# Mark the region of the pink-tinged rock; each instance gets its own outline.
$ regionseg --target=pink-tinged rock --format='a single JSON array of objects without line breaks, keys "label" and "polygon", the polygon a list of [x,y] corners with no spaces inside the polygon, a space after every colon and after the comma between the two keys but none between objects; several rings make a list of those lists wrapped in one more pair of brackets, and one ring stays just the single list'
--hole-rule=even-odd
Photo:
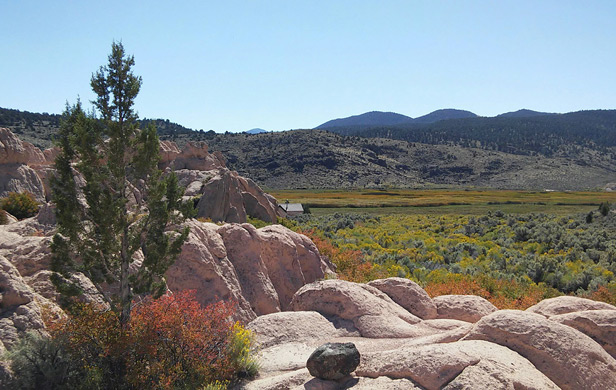
[{"label": "pink-tinged rock", "polygon": [[227,251],[224,241],[218,233],[218,226],[210,223],[202,223],[195,220],[190,220],[185,223],[190,227],[190,233],[177,260],[168,270],[165,275],[170,291],[196,290],[197,300],[204,306],[220,300],[233,300],[237,302],[237,319],[247,322],[255,318],[255,313],[243,295],[242,287],[235,268],[227,256]]},{"label": "pink-tinged rock", "polygon": [[591,310],[616,310],[615,306],[606,303],[578,297],[570,296],[561,296],[543,300],[525,310],[528,312],[539,314],[549,318],[551,316],[575,312]]},{"label": "pink-tinged rock", "polygon": [[224,168],[212,172],[216,174],[203,184],[202,197],[197,206],[197,217],[210,218],[214,221],[224,221],[238,223],[245,223],[248,215],[268,222],[277,222],[277,203],[268,196],[253,182],[240,176],[235,172]]},{"label": "pink-tinged rock", "polygon": [[45,149],[42,151],[45,159],[45,163],[49,165],[55,164],[55,160],[60,153],[60,148],[54,146],[54,147],[49,148]]},{"label": "pink-tinged rock", "polygon": [[453,319],[471,322],[476,322],[484,316],[498,310],[494,305],[482,297],[471,295],[443,295],[432,298],[437,308],[439,319]]},{"label": "pink-tinged rock", "polygon": [[[281,225],[270,225],[257,230],[261,245],[261,255],[273,285],[278,295],[281,309],[288,310],[289,305],[295,293],[304,285],[326,277],[333,275],[332,266],[323,259],[314,243],[307,236],[296,233]],[[241,225],[250,230],[255,229],[250,225]]]},{"label": "pink-tinged rock", "polygon": [[280,299],[272,280],[269,276],[268,269],[262,251],[262,241],[259,234],[254,226],[247,224],[242,225],[234,224],[225,224],[218,231],[222,238],[226,248],[228,257],[232,263],[237,274],[238,281],[242,287],[242,295],[251,305],[252,310],[258,315],[262,315],[277,312],[281,310]]},{"label": "pink-tinged rock", "polygon": [[209,153],[207,144],[203,142],[188,142],[177,154],[177,145],[169,141],[164,145],[161,144],[161,151],[163,151],[163,155],[161,159],[161,164],[164,168],[168,163],[175,170],[183,169],[207,171],[216,169],[225,168],[225,162],[220,153]]},{"label": "pink-tinged rock", "polygon": [[527,359],[544,374],[563,390],[591,389],[602,390],[612,388],[616,380],[616,360],[610,355],[596,342],[584,334],[568,326],[547,319],[540,315],[528,312],[509,310],[501,310],[484,317],[478,321],[465,340],[483,340],[502,345],[518,353]]},{"label": "pink-tinged rock", "polygon": [[391,278],[375,280],[368,283],[369,285],[377,288],[385,293],[395,302],[413,314],[422,319],[433,319],[437,317],[437,309],[435,304],[427,293],[416,283],[408,279],[395,277]]},{"label": "pink-tinged rock", "polygon": [[[260,316],[255,319],[248,324],[246,327],[255,333],[257,342],[261,348],[268,348],[275,345],[292,342],[305,342],[324,339],[328,339],[342,336],[347,334],[341,330],[336,329],[333,324],[320,314],[313,311],[294,311],[290,312],[281,312]],[[311,353],[314,348],[312,348],[309,353]]]},{"label": "pink-tinged rock", "polygon": [[[29,277],[25,277],[24,280],[37,294],[57,304],[59,304],[60,295],[51,281],[52,270],[42,270]],[[96,307],[101,308],[109,308],[109,304],[105,301],[104,297],[87,277],[81,273],[72,274],[71,281],[79,287],[82,292],[78,298],[82,302],[92,304]]]},{"label": "pink-tinged rock", "polygon": [[189,289],[195,289],[200,303],[205,305],[221,299],[231,299],[238,302],[238,319],[248,322],[257,316],[277,312],[288,306],[293,295],[300,287],[332,272],[327,263],[322,260],[314,244],[307,238],[279,225],[256,230],[252,225],[227,224],[220,226],[210,223],[202,223],[196,220],[190,220],[185,223],[191,230],[188,238],[177,261],[167,272],[166,277],[169,288],[173,291]]},{"label": "pink-tinged rock", "polygon": [[[25,220],[9,225],[0,226],[0,256],[6,257],[17,269],[21,276],[30,276],[41,270],[50,269],[51,253],[50,247],[51,239],[50,237],[33,236],[21,235],[25,232],[18,234],[8,230],[13,229],[19,229],[24,228],[27,232],[29,220]],[[35,230],[29,234],[38,234]]]},{"label": "pink-tinged rock", "polygon": [[342,383],[340,387],[344,389],[363,390],[420,390],[411,380],[405,379],[393,379],[386,377],[371,378],[363,377],[353,377]]},{"label": "pink-tinged rock", "polygon": [[616,310],[591,310],[585,311],[575,312],[552,316],[548,319],[574,328],[590,337],[603,347],[609,354],[616,358]]},{"label": "pink-tinged rock", "polygon": [[34,300],[34,294],[30,287],[26,284],[16,268],[5,257],[0,256],[0,308],[8,308],[12,306],[17,306],[26,304]]},{"label": "pink-tinged rock", "polygon": [[46,161],[44,154],[40,150],[30,143],[21,140],[7,128],[0,128],[0,164],[25,164],[29,165],[44,164]]},{"label": "pink-tinged rock", "polygon": [[174,171],[177,177],[179,185],[185,188],[185,196],[201,196],[205,183],[209,182],[209,180],[217,174],[217,171],[202,171],[182,169]]},{"label": "pink-tinged rock", "polygon": [[20,193],[24,192],[28,192],[32,193],[37,201],[44,202],[46,198],[45,187],[43,182],[35,170],[27,165],[23,164],[0,164],[0,197],[6,197],[9,192],[16,192]]},{"label": "pink-tinged rock", "polygon": [[311,376],[306,368],[298,370],[278,373],[279,374],[265,377],[261,377],[256,380],[249,382],[238,387],[238,389],[245,390],[304,390],[337,390],[340,388],[338,382],[320,380]]},{"label": "pink-tinged rock", "polygon": [[379,338],[398,337],[417,337],[417,329],[411,325],[421,321],[418,317],[414,316],[391,300],[388,296],[377,289],[367,285],[338,280],[326,280],[309,284],[301,288],[294,296],[290,306],[293,311],[316,311],[329,318],[332,317],[348,321],[365,337]]},{"label": "pink-tinged rock", "polygon": [[22,334],[29,330],[36,331],[43,331],[44,325],[41,315],[41,310],[37,302],[35,301],[36,295],[32,289],[26,284],[16,268],[4,257],[0,255],[0,343],[5,348],[9,350],[15,345]]},{"label": "pink-tinged rock", "polygon": [[259,373],[264,374],[272,372],[289,371],[305,368],[308,359],[314,350],[314,347],[301,342],[288,342],[286,343],[277,345],[264,349],[259,349],[256,356],[259,363]]},{"label": "pink-tinged rock", "polygon": [[159,165],[164,168],[174,161],[181,152],[180,148],[178,146],[175,142],[171,141],[160,141],[159,146],[160,160]]},{"label": "pink-tinged rock", "polygon": [[549,389],[558,390],[557,386],[525,359],[511,350],[495,344],[481,341],[461,341],[452,343],[425,345],[414,347],[403,347],[397,350],[371,353],[362,353],[362,361],[356,371],[356,375],[370,377],[408,378],[426,390],[455,389]]}]

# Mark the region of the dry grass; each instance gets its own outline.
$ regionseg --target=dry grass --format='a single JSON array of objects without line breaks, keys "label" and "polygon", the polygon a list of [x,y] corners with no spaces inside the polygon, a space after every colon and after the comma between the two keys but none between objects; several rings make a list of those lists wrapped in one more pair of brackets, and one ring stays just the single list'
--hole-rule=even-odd
[{"label": "dry grass", "polygon": [[[393,189],[391,190],[274,190],[269,192],[280,202],[300,203],[309,205],[318,214],[325,214],[336,211],[351,211],[356,208],[362,208],[361,212],[382,213],[400,213],[479,214],[498,209],[508,213],[543,212],[555,214],[566,214],[582,212],[597,208],[600,203],[605,202],[616,203],[616,192],[579,192],[490,190],[415,190]],[[336,210],[322,210],[329,207]]]}]

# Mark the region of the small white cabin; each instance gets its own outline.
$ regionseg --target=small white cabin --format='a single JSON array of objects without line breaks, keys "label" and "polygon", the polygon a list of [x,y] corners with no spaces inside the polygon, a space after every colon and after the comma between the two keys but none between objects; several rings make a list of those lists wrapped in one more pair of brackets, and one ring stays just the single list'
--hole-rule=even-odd
[{"label": "small white cabin", "polygon": [[285,204],[280,204],[279,206],[287,215],[291,216],[300,215],[304,213],[304,211],[303,207],[301,203],[283,203]]}]

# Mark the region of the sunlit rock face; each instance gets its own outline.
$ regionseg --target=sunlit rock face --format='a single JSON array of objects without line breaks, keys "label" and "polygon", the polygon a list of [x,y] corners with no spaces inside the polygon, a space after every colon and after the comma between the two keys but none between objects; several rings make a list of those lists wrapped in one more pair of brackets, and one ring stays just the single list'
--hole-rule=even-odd
[{"label": "sunlit rock face", "polygon": [[[498,310],[478,297],[460,296],[427,297],[411,283],[392,278],[371,282],[372,286],[336,280],[320,281],[306,285],[297,291],[289,308],[297,311],[262,315],[247,325],[254,331],[262,348],[259,353],[262,363],[260,378],[245,385],[246,389],[309,388],[403,389],[451,390],[462,389],[609,389],[616,383],[616,361],[613,356],[616,311],[613,306],[593,301],[568,297],[563,299],[548,300],[529,311]],[[353,342],[361,356],[360,364],[351,376],[335,381],[312,378],[306,368],[306,361],[316,348],[328,342]],[[456,319],[427,319],[408,317],[412,312],[423,312],[425,317],[433,317],[435,307],[437,317],[456,317]]]}]

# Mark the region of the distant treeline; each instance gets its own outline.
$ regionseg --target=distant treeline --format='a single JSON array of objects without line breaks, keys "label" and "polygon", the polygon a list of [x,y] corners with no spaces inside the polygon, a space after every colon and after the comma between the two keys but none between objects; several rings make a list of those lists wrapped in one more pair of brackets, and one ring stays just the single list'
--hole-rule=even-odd
[{"label": "distant treeline", "polygon": [[[28,141],[41,148],[46,148],[51,146],[54,135],[60,126],[62,115],[58,114],[36,113],[12,109],[0,108],[0,127],[7,127],[17,134],[23,139]],[[212,130],[206,132],[202,130],[195,131],[168,120],[160,119],[149,119],[145,118],[140,121],[140,127],[143,128],[153,122],[161,139],[166,139],[178,141],[187,140],[206,140],[216,135]]]},{"label": "distant treeline", "polygon": [[419,143],[457,145],[524,155],[532,155],[539,154],[547,156],[561,154],[572,147],[586,147],[603,151],[616,145],[616,110],[593,110],[576,112],[565,114],[551,114],[529,117],[482,117],[446,120],[428,124],[404,124],[384,126],[365,126],[331,127],[326,130],[340,134],[374,138],[389,138]]}]

